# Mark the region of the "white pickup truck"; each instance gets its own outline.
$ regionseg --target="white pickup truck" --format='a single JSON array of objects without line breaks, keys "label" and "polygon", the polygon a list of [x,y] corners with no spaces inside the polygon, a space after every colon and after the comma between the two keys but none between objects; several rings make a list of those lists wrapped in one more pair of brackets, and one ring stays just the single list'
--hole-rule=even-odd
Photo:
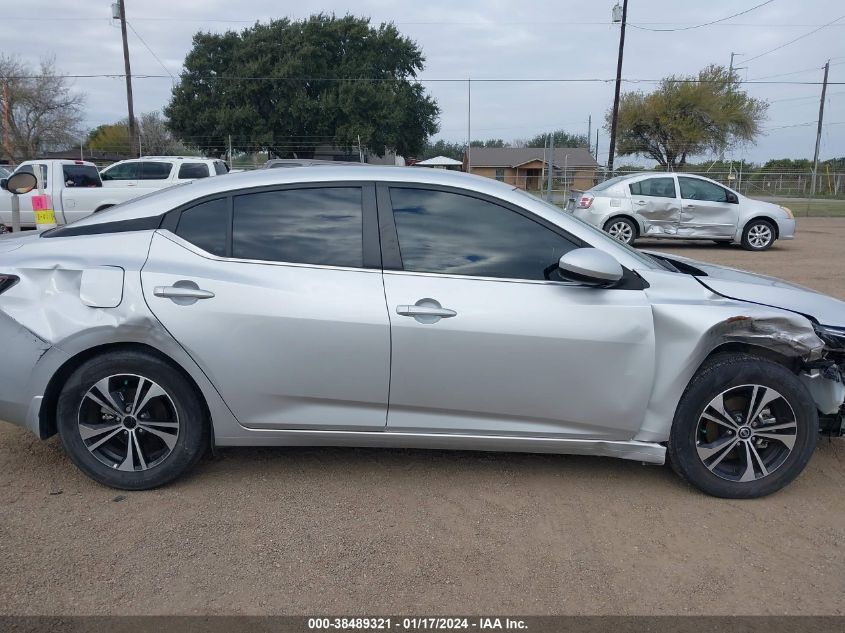
[{"label": "white pickup truck", "polygon": [[[97,167],[92,163],[79,160],[34,160],[21,163],[15,171],[26,171],[35,175],[40,174],[43,193],[49,195],[57,224],[66,224],[133,198],[155,190],[151,188],[137,187],[114,187],[104,188]],[[36,190],[19,196],[21,221],[22,228],[35,228],[36,224],[32,198],[41,194]],[[4,228],[12,228],[12,194],[0,188],[0,233]]]}]

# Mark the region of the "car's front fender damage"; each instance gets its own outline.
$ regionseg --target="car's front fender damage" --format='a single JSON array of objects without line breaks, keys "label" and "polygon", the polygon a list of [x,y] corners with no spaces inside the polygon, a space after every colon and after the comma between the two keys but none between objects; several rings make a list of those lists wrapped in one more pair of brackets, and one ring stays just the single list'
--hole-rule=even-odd
[{"label": "car's front fender damage", "polygon": [[676,408],[686,387],[699,368],[712,356],[722,351],[745,351],[787,364],[807,388],[815,403],[822,419],[822,427],[838,434],[842,423],[842,411],[845,406],[845,363],[829,350],[815,332],[812,324],[806,317],[766,306],[744,306],[741,302],[723,301],[718,310],[701,310],[689,305],[655,304],[653,309],[658,346],[656,350],[657,366],[652,397],[641,429],[634,439],[641,441],[667,441]]}]

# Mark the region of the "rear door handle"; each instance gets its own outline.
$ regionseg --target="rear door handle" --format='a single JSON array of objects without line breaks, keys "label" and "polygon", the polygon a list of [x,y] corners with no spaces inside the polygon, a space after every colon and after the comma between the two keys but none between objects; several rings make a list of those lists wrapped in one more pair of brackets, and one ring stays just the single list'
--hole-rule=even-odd
[{"label": "rear door handle", "polygon": [[446,308],[421,305],[400,305],[395,308],[398,315],[414,317],[421,316],[429,316],[443,318],[449,318],[457,315],[456,311]]},{"label": "rear door handle", "polygon": [[181,298],[204,299],[212,298],[216,295],[213,292],[197,288],[173,286],[155,286],[153,294],[158,297],[171,298]]}]

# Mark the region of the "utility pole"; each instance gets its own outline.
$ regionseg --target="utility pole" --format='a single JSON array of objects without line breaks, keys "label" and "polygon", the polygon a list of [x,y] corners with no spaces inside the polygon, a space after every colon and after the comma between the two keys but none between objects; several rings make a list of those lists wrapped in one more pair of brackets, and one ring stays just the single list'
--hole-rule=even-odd
[{"label": "utility pole", "polygon": [[824,75],[820,103],[814,158],[813,177],[811,188],[811,196],[814,196],[816,191],[818,163],[819,158],[820,144],[823,125],[824,106],[830,62],[828,61],[824,67]]},{"label": "utility pole", "polygon": [[594,156],[597,163],[598,156],[599,138],[599,130],[597,127],[596,132],[596,141],[594,151],[595,153]]},{"label": "utility pole", "polygon": [[128,108],[128,118],[130,145],[130,152],[134,157],[136,154],[136,146],[135,142],[136,136],[136,126],[134,114],[133,100],[130,63],[127,34],[125,5],[124,0],[118,0],[119,16],[122,36],[126,84]]},{"label": "utility pole", "polygon": [[[621,19],[621,26],[617,68],[614,100],[611,124],[609,152],[607,168],[608,174],[612,178],[616,142],[617,126],[623,59],[625,33],[626,25],[628,0],[623,0]],[[618,3],[614,8],[614,21],[617,21],[616,16],[618,7]]]},{"label": "utility pole", "polygon": [[[233,167],[232,139],[230,133],[228,136],[228,148],[229,168],[230,172]],[[360,151],[360,136],[358,137],[359,147],[359,153]]]},{"label": "utility pole", "polygon": [[471,161],[471,78],[468,78],[467,89],[468,87],[468,109],[467,114],[468,118],[467,123],[467,173],[471,173],[472,164]]},{"label": "utility pole", "polygon": [[588,115],[588,132],[587,136],[588,152],[591,150],[590,145],[592,133],[591,120],[591,115]]},{"label": "utility pole", "polygon": [[554,164],[554,133],[550,134],[549,149],[548,167],[547,184],[547,201],[551,201],[552,193],[553,174]]}]

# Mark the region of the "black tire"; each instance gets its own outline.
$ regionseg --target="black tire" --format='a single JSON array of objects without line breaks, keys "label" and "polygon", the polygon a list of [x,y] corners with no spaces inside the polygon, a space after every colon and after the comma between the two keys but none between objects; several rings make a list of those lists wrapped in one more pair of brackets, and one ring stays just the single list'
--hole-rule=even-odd
[{"label": "black tire", "polygon": [[605,223],[603,230],[614,238],[627,244],[632,245],[638,236],[638,227],[634,221],[625,217],[620,216],[612,218]]},{"label": "black tire", "polygon": [[[57,423],[60,440],[69,457],[86,475],[107,486],[128,490],[151,489],[171,482],[192,468],[206,451],[210,443],[209,423],[200,399],[192,385],[177,369],[155,356],[141,352],[127,350],[107,353],[88,360],[69,377],[60,394],[57,406]],[[145,407],[139,407],[137,421],[130,414],[121,419],[108,413],[112,408],[102,407],[86,396],[90,391],[104,400],[103,393],[95,384],[112,376],[106,383],[113,403],[134,407],[133,402],[144,401],[144,394],[153,393],[150,386],[140,380],[132,386],[133,377],[141,377],[161,389],[164,395],[150,397]],[[96,427],[98,435],[82,440],[80,422],[84,417],[86,430]],[[118,434],[96,449],[88,449],[101,439],[113,433]],[[118,466],[132,470],[117,470],[121,452],[125,451],[128,458]],[[151,422],[151,410],[155,419],[171,416],[171,422]],[[137,444],[129,445],[129,438],[137,438]],[[128,384],[125,398],[120,388]],[[141,397],[135,398],[132,391],[141,391]]]},{"label": "black tire", "polygon": [[[753,251],[763,251],[769,249],[774,243],[776,239],[776,228],[772,222],[764,219],[756,219],[748,223],[745,227],[743,231],[741,242],[742,247],[746,250]],[[760,236],[767,236],[766,240]]]},{"label": "black tire", "polygon": [[[670,465],[679,475],[701,491],[722,498],[756,498],[774,493],[795,479],[803,470],[814,452],[818,436],[818,416],[815,404],[804,385],[785,367],[769,360],[745,354],[731,353],[716,356],[701,369],[691,381],[681,399],[673,422],[667,453]],[[796,424],[794,435],[783,435],[794,443],[790,451],[787,444],[753,435],[748,440],[740,440],[740,433],[701,418],[704,412],[716,413],[709,404],[726,391],[730,394],[750,393],[747,385],[759,385],[776,391],[781,397],[762,410],[777,409],[785,416],[781,418],[772,412],[776,424],[792,416]],[[714,451],[708,468],[698,449],[708,450],[709,444],[700,444],[705,427],[710,434],[714,426],[724,436],[714,440],[712,444],[735,442],[729,436],[737,435],[734,447],[723,454]],[[741,481],[740,473],[746,474],[749,459],[752,463],[752,480]],[[751,454],[764,456],[771,449],[768,465],[758,461]],[[725,474],[736,462],[736,478]],[[744,448],[760,441],[766,442],[767,447]],[[734,410],[739,416],[748,402]],[[747,431],[759,433],[765,425]],[[743,403],[739,395],[730,402]],[[761,469],[767,466],[772,469],[765,475]],[[751,422],[762,419],[761,414]],[[721,464],[712,465],[721,458]],[[759,391],[752,394],[766,395]]]}]

